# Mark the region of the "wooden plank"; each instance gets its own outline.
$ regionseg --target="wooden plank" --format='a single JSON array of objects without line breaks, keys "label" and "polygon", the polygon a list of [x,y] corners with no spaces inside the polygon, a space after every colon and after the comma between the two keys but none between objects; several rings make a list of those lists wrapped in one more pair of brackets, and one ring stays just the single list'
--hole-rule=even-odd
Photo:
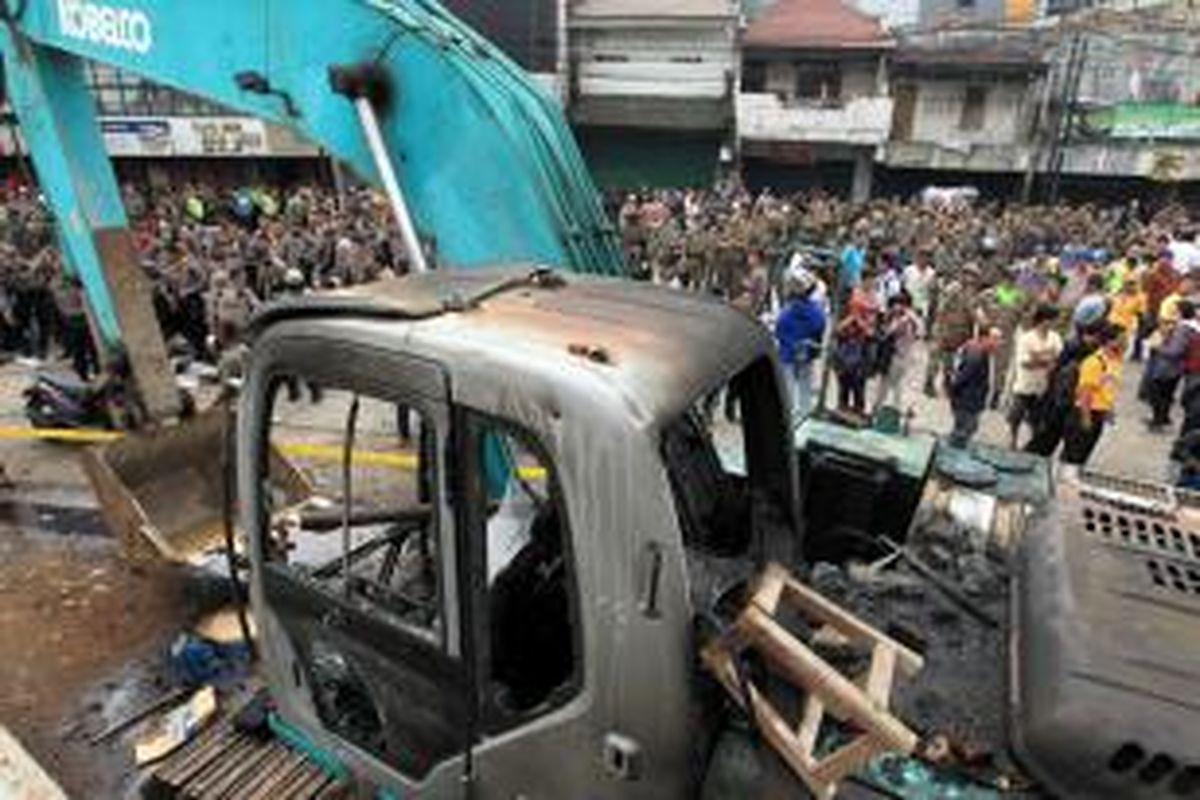
[{"label": "wooden plank", "polygon": [[302,753],[292,751],[289,758],[281,769],[277,770],[271,778],[266,781],[250,796],[245,800],[275,800],[281,796],[278,790],[293,780],[296,775],[302,772],[307,763]]},{"label": "wooden plank", "polygon": [[864,692],[791,635],[771,617],[752,605],[741,615],[756,646],[789,680],[811,692],[819,690],[824,704],[841,718],[851,720],[860,727],[879,738],[889,747],[900,751],[909,752],[916,747],[919,737],[891,714],[879,711],[872,700]]},{"label": "wooden plank", "polygon": [[[919,737],[888,710],[896,670],[917,672],[924,666],[922,657],[796,581],[779,564],[772,564],[760,576],[753,596],[729,632],[701,649],[701,660],[738,704],[746,709],[765,739],[819,800],[833,800],[839,781],[878,754],[890,750],[907,753],[914,751]],[[812,622],[820,622],[857,641],[873,645],[870,667],[854,682],[834,668],[779,623],[773,615],[780,602],[790,602]],[[807,693],[801,721],[794,729],[752,683],[747,684],[739,677],[733,648],[754,647],[765,659],[769,667]],[[813,756],[826,713],[845,721],[864,733],[818,762]]]},{"label": "wooden plank", "polygon": [[886,711],[890,704],[890,698],[896,666],[896,651],[890,647],[878,644],[873,651],[871,664],[866,676],[865,693],[876,705],[878,709]]},{"label": "wooden plank", "polygon": [[0,797],[33,800],[67,800],[67,795],[24,747],[17,738],[2,725],[0,725]]},{"label": "wooden plank", "polygon": [[795,603],[813,619],[830,625],[851,637],[889,646],[896,650],[897,663],[906,676],[911,677],[923,669],[924,661],[921,656],[847,611],[818,594],[794,579],[789,577],[786,582],[788,598]]},{"label": "wooden plank", "polygon": [[254,794],[261,785],[267,781],[290,760],[292,752],[278,743],[273,743],[268,749],[268,759],[257,771],[249,776],[231,792],[231,796],[237,798],[249,797]]},{"label": "wooden plank", "polygon": [[321,773],[316,780],[306,787],[303,792],[297,795],[296,800],[315,800],[320,797],[329,786],[337,784],[337,781],[328,775]]},{"label": "wooden plank", "polygon": [[233,747],[241,741],[241,736],[231,729],[228,735],[219,738],[213,741],[210,746],[200,751],[173,775],[172,785],[181,786],[185,785],[222,758]]},{"label": "wooden plank", "polygon": [[178,751],[170,756],[154,770],[155,776],[160,780],[171,785],[176,785],[178,781],[176,776],[183,771],[196,759],[202,757],[202,753],[216,747],[221,746],[221,739],[231,730],[231,723],[227,720],[221,720],[208,730],[202,733],[192,741],[186,744]]},{"label": "wooden plank", "polygon": [[764,737],[781,756],[789,766],[807,781],[817,764],[812,757],[801,750],[798,739],[788,724],[769,701],[763,697],[755,685],[749,684],[747,689],[754,717]]},{"label": "wooden plank", "polygon": [[782,566],[772,563],[766,567],[759,579],[754,593],[751,602],[768,614],[774,614],[789,576]]},{"label": "wooden plank", "polygon": [[186,796],[190,798],[197,798],[201,796],[215,783],[219,782],[230,770],[235,769],[245,755],[253,750],[257,743],[246,737],[240,739],[202,770],[190,778],[182,787]]},{"label": "wooden plank", "polygon": [[282,776],[291,771],[303,756],[287,748],[283,748],[283,757],[275,762],[271,768],[266,770],[251,784],[242,788],[238,796],[242,800],[249,800],[264,794],[264,789],[278,783]]},{"label": "wooden plank", "polygon": [[257,742],[239,762],[230,766],[223,777],[202,791],[197,793],[201,800],[216,800],[226,794],[235,786],[242,782],[246,777],[259,769],[272,753],[268,743],[264,742]]},{"label": "wooden plank", "polygon": [[802,720],[798,730],[798,740],[803,752],[810,754],[814,752],[825,710],[825,706],[815,692],[810,692],[806,700]]},{"label": "wooden plank", "polygon": [[309,800],[316,795],[325,784],[329,778],[320,767],[314,764],[312,773],[308,780],[296,787],[292,789],[291,794],[294,800]]},{"label": "wooden plank", "polygon": [[303,788],[307,786],[313,779],[321,774],[319,768],[309,762],[305,761],[300,769],[289,779],[276,788],[275,798],[279,800],[292,800],[303,792]]}]

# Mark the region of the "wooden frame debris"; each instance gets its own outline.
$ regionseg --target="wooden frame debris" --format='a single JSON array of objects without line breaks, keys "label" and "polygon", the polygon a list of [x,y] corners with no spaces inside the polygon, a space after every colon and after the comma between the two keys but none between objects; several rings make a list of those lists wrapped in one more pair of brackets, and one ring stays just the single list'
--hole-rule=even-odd
[{"label": "wooden frame debris", "polygon": [[[924,667],[922,657],[802,584],[779,564],[771,564],[761,575],[748,603],[728,633],[703,647],[700,658],[738,704],[746,710],[769,743],[819,800],[834,798],[839,781],[883,752],[913,753],[919,737],[889,710],[891,692],[896,671],[910,678]],[[782,601],[817,627],[825,626],[850,642],[871,647],[869,668],[853,680],[843,675],[783,627],[775,618]],[[770,669],[804,690],[807,695],[799,725],[790,724],[758,687],[739,673],[736,662],[741,652],[752,647],[764,657]],[[858,732],[854,738],[821,758],[815,754],[821,726],[828,714]]]}]

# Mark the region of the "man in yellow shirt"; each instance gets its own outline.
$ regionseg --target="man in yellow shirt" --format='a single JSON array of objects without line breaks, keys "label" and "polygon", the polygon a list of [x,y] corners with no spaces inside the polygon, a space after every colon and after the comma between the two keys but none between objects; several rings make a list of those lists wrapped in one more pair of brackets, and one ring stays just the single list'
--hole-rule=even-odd
[{"label": "man in yellow shirt", "polygon": [[1126,279],[1119,292],[1112,298],[1108,321],[1122,329],[1125,342],[1130,343],[1136,335],[1140,318],[1146,313],[1148,306],[1146,294],[1141,290],[1135,278]]},{"label": "man in yellow shirt", "polygon": [[1160,327],[1177,322],[1179,317],[1178,305],[1181,299],[1192,297],[1196,293],[1197,287],[1197,280],[1192,275],[1185,275],[1176,291],[1168,295],[1162,302],[1158,316]]},{"label": "man in yellow shirt", "polygon": [[1115,407],[1122,366],[1123,338],[1119,327],[1110,323],[1098,331],[1099,347],[1081,362],[1076,386],[1074,412],[1068,420],[1064,437],[1063,461],[1067,464],[1082,466],[1088,462]]}]

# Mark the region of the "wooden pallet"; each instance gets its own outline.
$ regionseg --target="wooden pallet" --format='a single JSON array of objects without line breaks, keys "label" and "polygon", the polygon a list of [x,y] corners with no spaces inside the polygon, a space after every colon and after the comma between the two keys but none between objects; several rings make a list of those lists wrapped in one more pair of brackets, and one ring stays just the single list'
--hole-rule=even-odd
[{"label": "wooden pallet", "polygon": [[[883,752],[912,753],[918,742],[918,736],[888,710],[895,671],[912,676],[924,666],[920,656],[800,583],[782,567],[773,563],[764,571],[749,602],[728,634],[708,644],[701,652],[702,661],[736,702],[746,710],[764,737],[819,800],[834,798],[839,781]],[[774,617],[783,600],[814,625],[828,627],[848,641],[869,646],[872,654],[868,670],[854,679],[844,676],[784,628]],[[760,689],[739,674],[736,659],[747,648],[755,648],[765,659],[769,667],[807,694],[799,724],[789,723]],[[857,734],[837,749],[818,758],[816,753],[821,725],[828,715],[845,724]]]},{"label": "wooden pallet", "polygon": [[237,731],[229,719],[219,722],[158,765],[143,788],[143,796],[149,800],[180,798],[191,800],[326,800],[349,797],[348,786],[330,777],[301,753],[274,739],[264,740]]}]

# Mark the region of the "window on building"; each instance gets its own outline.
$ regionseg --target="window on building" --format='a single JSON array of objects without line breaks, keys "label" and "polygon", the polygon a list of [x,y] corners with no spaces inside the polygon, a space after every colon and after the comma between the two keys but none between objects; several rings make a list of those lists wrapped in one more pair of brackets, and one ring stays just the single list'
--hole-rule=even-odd
[{"label": "window on building", "polygon": [[962,131],[975,131],[982,130],[984,126],[987,92],[986,88],[981,86],[968,86],[964,97],[959,126]]},{"label": "window on building", "polygon": [[839,102],[841,97],[841,71],[837,64],[825,62],[798,62],[795,66],[796,75],[795,94],[797,99],[825,104]]},{"label": "window on building", "polygon": [[766,64],[761,61],[747,61],[744,65],[742,73],[742,91],[749,93],[761,93],[766,91]]},{"label": "window on building", "polygon": [[973,10],[976,5],[975,0],[956,0],[956,5],[959,10]]}]

